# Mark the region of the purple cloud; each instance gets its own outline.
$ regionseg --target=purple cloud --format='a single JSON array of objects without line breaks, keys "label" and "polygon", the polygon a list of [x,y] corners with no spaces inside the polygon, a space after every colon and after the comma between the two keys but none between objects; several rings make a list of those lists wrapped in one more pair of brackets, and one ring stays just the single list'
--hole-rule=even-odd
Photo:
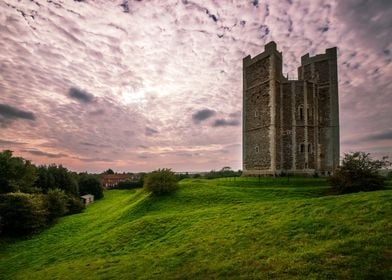
[{"label": "purple cloud", "polygon": [[207,109],[203,109],[198,111],[192,115],[192,118],[195,123],[206,120],[216,114],[214,110]]},{"label": "purple cloud", "polygon": [[85,91],[81,90],[77,88],[71,87],[69,90],[68,94],[71,98],[84,103],[89,103],[93,101],[94,100],[94,96],[91,94]]},{"label": "purple cloud", "polygon": [[218,119],[214,121],[213,126],[214,127],[231,126],[239,126],[240,124],[238,120],[230,120],[222,119]]},{"label": "purple cloud", "polygon": [[[146,171],[161,167],[170,167],[179,171],[219,169],[227,164],[236,169],[241,168],[241,125],[242,95],[242,58],[249,54],[254,56],[263,51],[264,44],[271,40],[276,41],[279,50],[283,52],[283,74],[295,79],[301,55],[309,52],[314,55],[334,46],[338,46],[341,138],[342,153],[355,149],[392,155],[387,139],[392,117],[390,94],[392,90],[392,57],[391,32],[392,4],[387,1],[328,1],[324,0],[286,1],[244,1],[240,3],[215,1],[92,1],[22,1],[11,0],[0,3],[0,50],[0,104],[10,107],[0,107],[1,130],[8,148],[41,164],[57,160],[69,168],[78,170],[101,171],[110,166],[119,171]],[[22,150],[33,150],[56,155],[63,154],[69,157],[58,158],[30,153]],[[199,121],[208,124],[195,126]],[[363,139],[367,134],[374,139]]]}]

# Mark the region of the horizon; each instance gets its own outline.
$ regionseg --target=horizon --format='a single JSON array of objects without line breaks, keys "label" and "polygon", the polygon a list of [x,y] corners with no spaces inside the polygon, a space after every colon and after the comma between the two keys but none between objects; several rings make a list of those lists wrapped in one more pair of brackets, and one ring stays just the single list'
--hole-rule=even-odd
[{"label": "horizon", "polygon": [[308,53],[312,56],[324,53],[326,48],[338,47],[338,61],[341,156],[351,151],[364,151],[377,158],[384,156],[392,157],[391,103],[390,99],[392,68],[392,4],[387,2],[365,2],[360,5],[355,1],[288,1],[277,3],[270,1],[252,1],[220,4],[212,1],[182,1],[154,2],[117,0],[112,2],[72,1],[67,2],[34,0],[27,3],[8,1],[0,2],[0,16],[3,23],[0,34],[0,150],[8,149],[38,165],[55,163],[77,172],[100,173],[110,168],[116,172],[146,172],[165,167],[178,172],[206,172],[228,166],[235,170],[242,169],[242,59],[248,55],[254,56],[264,51],[264,44],[274,40],[283,56],[283,74],[295,79],[301,56]]}]

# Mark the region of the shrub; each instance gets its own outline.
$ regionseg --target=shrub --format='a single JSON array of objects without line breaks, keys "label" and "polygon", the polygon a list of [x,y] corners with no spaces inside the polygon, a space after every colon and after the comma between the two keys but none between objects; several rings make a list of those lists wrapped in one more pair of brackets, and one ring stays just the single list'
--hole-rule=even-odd
[{"label": "shrub", "polygon": [[164,169],[159,169],[150,173],[145,177],[144,182],[144,189],[149,192],[150,192],[155,195],[161,195],[169,193],[174,191],[178,188],[177,179],[174,172],[172,172],[171,169],[162,168]]},{"label": "shrub", "polygon": [[328,181],[337,193],[349,193],[363,191],[370,191],[379,190],[384,188],[384,179],[378,172],[382,167],[387,165],[388,163],[385,159],[381,160],[372,160],[369,154],[361,152],[357,152],[349,154],[345,154],[342,164],[336,171],[334,175],[329,177]]},{"label": "shrub", "polygon": [[99,179],[95,176],[93,175],[83,174],[80,179],[79,183],[79,187],[80,195],[90,194],[94,195],[94,199],[97,200],[103,197],[103,189]]},{"label": "shrub", "polygon": [[85,209],[85,205],[84,204],[79,197],[69,196],[67,202],[67,214],[73,214],[80,213]]},{"label": "shrub", "polygon": [[47,198],[48,218],[51,223],[53,221],[57,218],[62,216],[66,214],[67,210],[67,207],[66,207],[68,199],[63,190],[57,189],[51,189],[48,191]]},{"label": "shrub", "polygon": [[127,180],[119,182],[117,186],[114,188],[121,189],[127,189],[142,188],[143,186],[143,180],[141,179],[137,181],[135,181]]},{"label": "shrub", "polygon": [[209,179],[213,179],[231,177],[238,177],[242,175],[242,171],[241,170],[235,171],[230,169],[230,167],[225,167],[220,170],[221,171],[216,171],[212,170],[204,175],[204,178]]},{"label": "shrub", "polygon": [[47,212],[44,195],[36,195],[20,193],[9,193],[7,194],[0,195],[0,219],[1,223],[0,228],[0,232],[5,235],[14,236],[20,236],[25,235],[39,231],[42,228],[47,225]]}]

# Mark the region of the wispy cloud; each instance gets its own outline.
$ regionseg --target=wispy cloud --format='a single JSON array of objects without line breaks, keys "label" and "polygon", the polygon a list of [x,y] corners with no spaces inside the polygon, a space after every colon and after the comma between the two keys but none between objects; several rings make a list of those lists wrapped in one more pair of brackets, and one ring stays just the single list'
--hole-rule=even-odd
[{"label": "wispy cloud", "polygon": [[22,150],[22,152],[30,153],[31,154],[37,156],[45,157],[50,158],[60,158],[67,157],[67,155],[66,154],[58,153],[50,153],[38,150],[33,150],[25,149],[27,150]]},{"label": "wispy cloud", "polygon": [[231,126],[239,126],[240,124],[241,123],[237,120],[233,119],[229,120],[223,119],[218,119],[214,121],[213,126],[214,127]]},{"label": "wispy cloud", "polygon": [[145,132],[145,133],[147,136],[151,136],[155,134],[159,133],[158,130],[148,127],[146,127]]},{"label": "wispy cloud", "polygon": [[[253,56],[261,52],[265,43],[273,39],[283,53],[283,73],[295,79],[301,55],[321,53],[328,47],[338,46],[338,58],[342,152],[359,147],[364,150],[380,152],[381,146],[386,150],[392,116],[390,96],[392,89],[392,56],[391,31],[392,5],[390,1],[337,1],[315,0],[293,1],[174,1],[47,1],[43,0],[25,1],[8,0],[0,2],[0,56],[0,121],[2,138],[8,141],[23,142],[29,145],[8,144],[17,153],[27,149],[69,156],[59,158],[29,153],[38,163],[55,159],[79,170],[101,171],[111,166],[120,170],[148,170],[165,166],[181,170],[206,170],[229,165],[236,169],[241,167],[241,149],[237,146],[241,141],[242,79],[242,58],[249,54]],[[372,141],[383,142],[374,149]],[[360,139],[364,135],[372,135],[373,139]]]},{"label": "wispy cloud", "polygon": [[25,144],[27,144],[23,142],[13,141],[6,140],[0,139],[0,146],[17,146]]}]

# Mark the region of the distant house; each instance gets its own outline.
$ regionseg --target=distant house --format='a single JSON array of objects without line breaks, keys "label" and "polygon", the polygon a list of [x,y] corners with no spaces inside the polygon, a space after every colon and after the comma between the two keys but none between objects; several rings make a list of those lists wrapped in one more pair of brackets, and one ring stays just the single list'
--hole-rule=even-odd
[{"label": "distant house", "polygon": [[135,181],[139,180],[139,177],[134,175],[126,174],[101,174],[100,177],[101,183],[104,188],[113,188],[117,186],[119,182],[125,181],[127,180],[131,181]]},{"label": "distant house", "polygon": [[82,199],[84,204],[87,205],[94,202],[94,195],[88,194],[81,196],[81,200]]}]

